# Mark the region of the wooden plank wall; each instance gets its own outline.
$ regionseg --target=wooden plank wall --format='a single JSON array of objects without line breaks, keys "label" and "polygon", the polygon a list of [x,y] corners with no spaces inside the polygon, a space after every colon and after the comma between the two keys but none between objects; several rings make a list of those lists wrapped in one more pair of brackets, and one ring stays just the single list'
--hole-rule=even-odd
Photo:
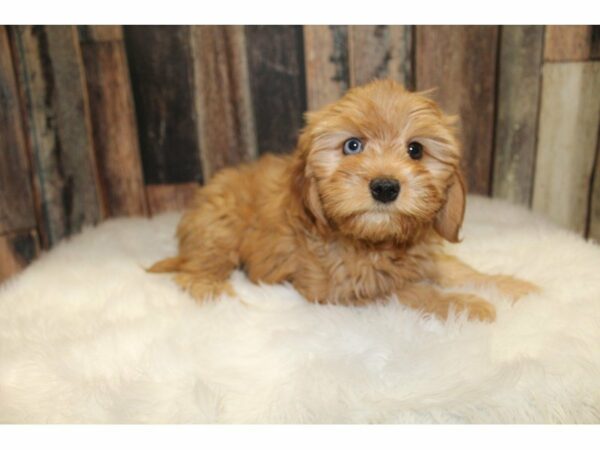
[{"label": "wooden plank wall", "polygon": [[188,207],[196,189],[222,167],[253,159],[266,152],[285,153],[292,151],[306,111],[334,101],[348,89],[376,78],[392,77],[412,89],[430,89],[448,113],[461,115],[465,170],[471,192],[497,197],[532,208],[577,233],[600,241],[600,26],[315,26],[0,26],[0,281],[12,275],[62,239],[109,217],[147,215]]},{"label": "wooden plank wall", "polygon": [[544,26],[505,26],[500,29],[500,45],[495,132],[494,166],[492,192],[493,195],[527,207],[531,204],[536,154],[538,118],[544,30]]},{"label": "wooden plank wall", "polygon": [[298,131],[302,125],[302,117],[307,105],[306,98],[303,47],[303,31],[301,26],[247,26],[245,31],[251,94],[256,135],[257,152],[285,153],[294,148]]},{"label": "wooden plank wall", "polygon": [[93,134],[101,184],[106,195],[106,209],[109,216],[134,215],[145,215],[148,210],[141,163],[137,126],[129,73],[123,38],[122,28],[118,26],[80,26],[80,38],[89,96]]},{"label": "wooden plank wall", "polygon": [[182,26],[124,26],[124,35],[137,121],[140,151],[149,210],[154,213],[183,207],[182,200],[190,197],[190,193],[203,179],[194,100],[193,55],[191,45],[191,28]]},{"label": "wooden plank wall", "polygon": [[599,158],[600,82],[600,26],[546,26],[543,71],[536,165],[532,203],[533,209],[545,215],[557,223],[600,242],[600,218],[597,214],[600,199],[596,187],[600,173],[595,167]]},{"label": "wooden plank wall", "polygon": [[467,27],[445,26],[417,26],[416,69],[416,86],[418,90],[437,88],[434,97],[448,113],[460,115],[463,149],[463,166],[470,192],[486,195],[490,193],[492,166],[495,97],[495,81],[498,40],[498,26],[471,26]]},{"label": "wooden plank wall", "polygon": [[198,140],[201,148],[205,149],[201,154],[204,179],[209,179],[215,172],[224,167],[256,159],[256,141],[249,85],[244,30],[242,26],[194,26],[191,31],[191,43],[194,56],[193,63],[195,102],[198,125]]},{"label": "wooden plank wall", "polygon": [[81,230],[84,225],[93,224],[105,217],[105,211],[101,196],[91,126],[89,106],[82,57],[76,28],[69,26],[19,26],[11,28],[16,70],[19,82],[33,169],[35,174],[33,186],[39,201],[39,229],[44,249],[64,238]]},{"label": "wooden plank wall", "polygon": [[3,26],[0,30],[0,98],[2,103],[0,107],[0,281],[14,274],[35,258],[39,250],[39,243],[36,229],[37,223],[34,195],[31,183],[31,167],[26,146],[25,132],[21,118],[22,114],[18,90],[11,58],[10,45],[6,29]]}]

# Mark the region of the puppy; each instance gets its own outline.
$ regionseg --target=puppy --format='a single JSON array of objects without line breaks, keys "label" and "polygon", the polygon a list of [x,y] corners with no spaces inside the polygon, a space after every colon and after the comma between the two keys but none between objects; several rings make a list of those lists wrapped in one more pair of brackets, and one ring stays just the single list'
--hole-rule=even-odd
[{"label": "puppy", "polygon": [[536,289],[532,284],[503,275],[483,275],[442,250],[443,239],[456,244],[465,211],[465,186],[459,167],[461,152],[455,129],[455,118],[446,116],[432,100],[421,94],[408,92],[394,81],[381,80],[349,90],[340,100],[306,116],[306,123],[293,154],[285,156],[268,155],[253,163],[223,170],[198,192],[194,207],[183,216],[178,228],[179,255],[154,264],[150,272],[175,272],[175,282],[197,299],[233,293],[228,278],[234,269],[242,267],[253,282],[273,283],[290,282],[310,302],[361,305],[393,295],[406,305],[446,318],[450,309],[467,312],[469,318],[490,321],[495,318],[495,308],[489,303],[473,294],[440,291],[439,287],[453,287],[469,284],[491,284],[514,300]]}]

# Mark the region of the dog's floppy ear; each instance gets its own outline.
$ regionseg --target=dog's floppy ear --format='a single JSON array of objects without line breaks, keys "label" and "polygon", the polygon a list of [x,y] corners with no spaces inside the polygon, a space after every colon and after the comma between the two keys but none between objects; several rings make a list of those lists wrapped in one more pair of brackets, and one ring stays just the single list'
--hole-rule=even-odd
[{"label": "dog's floppy ear", "polygon": [[465,210],[466,196],[465,182],[459,168],[457,168],[451,178],[449,187],[446,196],[446,201],[437,215],[434,222],[434,228],[439,235],[450,242],[455,243],[459,242],[458,235],[463,222]]},{"label": "dog's floppy ear", "polygon": [[304,202],[307,208],[319,223],[319,224],[323,225],[327,224],[327,220],[325,217],[317,188],[316,183],[312,174],[305,172],[304,195]]},{"label": "dog's floppy ear", "polygon": [[292,190],[297,197],[305,215],[320,229],[328,225],[328,221],[325,217],[318,191],[315,178],[307,164],[307,158],[310,150],[309,145],[309,140],[305,133],[300,137],[298,148],[294,155],[292,178]]}]

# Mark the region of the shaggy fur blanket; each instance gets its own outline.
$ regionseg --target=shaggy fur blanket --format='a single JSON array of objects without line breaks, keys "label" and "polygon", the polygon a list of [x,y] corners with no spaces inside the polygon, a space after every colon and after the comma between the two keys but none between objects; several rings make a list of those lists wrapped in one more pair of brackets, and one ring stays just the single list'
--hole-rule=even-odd
[{"label": "shaggy fur blanket", "polygon": [[514,274],[544,287],[542,293],[526,297],[514,305],[492,290],[468,288],[495,303],[499,315],[495,324],[468,322],[462,315],[443,322],[391,301],[360,308],[308,304],[290,285],[256,286],[238,272],[232,279],[240,298],[226,298],[198,305],[165,275],[148,275],[142,268],[175,251],[174,231],[179,215],[169,214],[150,219],[120,219],[108,221],[59,245],[0,288],[0,422],[185,423],[195,422],[242,423],[393,423],[408,422],[479,423],[600,422],[600,248],[519,208],[494,200],[470,197],[462,243],[448,249],[481,271]]}]

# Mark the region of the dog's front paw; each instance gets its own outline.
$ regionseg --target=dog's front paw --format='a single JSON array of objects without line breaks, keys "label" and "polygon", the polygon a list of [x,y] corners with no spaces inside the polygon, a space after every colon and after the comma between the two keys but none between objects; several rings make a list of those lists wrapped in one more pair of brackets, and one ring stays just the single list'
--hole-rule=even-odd
[{"label": "dog's front paw", "polygon": [[468,316],[470,320],[477,320],[487,322],[491,322],[495,321],[496,317],[496,312],[495,307],[491,304],[484,301],[480,301],[476,303],[470,303],[467,307],[468,312]]},{"label": "dog's front paw", "polygon": [[515,301],[527,295],[539,292],[541,288],[531,283],[511,276],[503,275],[496,275],[494,278],[494,283],[496,287],[501,293],[509,298],[513,301]]},{"label": "dog's front paw", "polygon": [[496,318],[496,311],[494,306],[488,302],[475,295],[469,294],[464,294],[451,294],[451,298],[450,300],[458,312],[467,311],[469,320],[477,320],[487,322],[493,322]]},{"label": "dog's front paw", "polygon": [[235,291],[228,281],[215,280],[185,273],[180,273],[175,276],[176,283],[179,284],[182,289],[190,294],[196,301],[201,302],[205,300],[217,298],[222,295],[233,296],[235,295]]}]

